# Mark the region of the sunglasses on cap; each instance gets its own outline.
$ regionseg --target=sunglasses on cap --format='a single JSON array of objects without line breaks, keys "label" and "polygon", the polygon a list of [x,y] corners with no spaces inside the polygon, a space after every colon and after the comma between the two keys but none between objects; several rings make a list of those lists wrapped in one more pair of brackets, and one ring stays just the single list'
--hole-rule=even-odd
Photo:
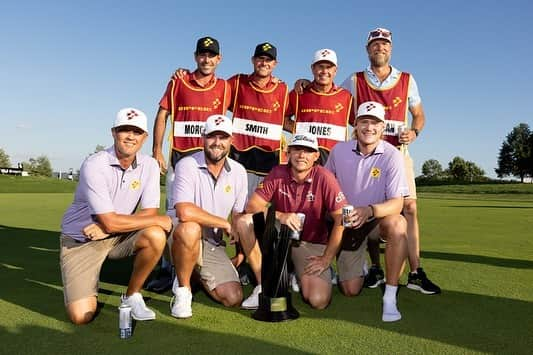
[{"label": "sunglasses on cap", "polygon": [[392,32],[382,29],[377,29],[375,30],[374,30],[369,33],[368,40],[371,40],[375,38],[385,38],[390,39],[392,36]]}]

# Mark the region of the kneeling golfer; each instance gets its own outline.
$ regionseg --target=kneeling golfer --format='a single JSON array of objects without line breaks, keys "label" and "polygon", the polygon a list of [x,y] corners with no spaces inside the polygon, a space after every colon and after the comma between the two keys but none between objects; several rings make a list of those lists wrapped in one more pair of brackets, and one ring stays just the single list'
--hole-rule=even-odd
[{"label": "kneeling golfer", "polygon": [[165,246],[167,233],[171,230],[172,222],[170,217],[157,215],[160,201],[159,168],[156,160],[139,152],[147,137],[147,120],[144,113],[134,108],[126,108],[119,111],[111,132],[115,143],[111,147],[88,157],[83,163],[80,170],[80,177],[73,202],[64,215],[62,221],[60,263],[64,292],[64,299],[67,313],[73,324],[84,324],[90,322],[94,317],[97,305],[98,283],[101,266],[106,258],[121,258],[135,254],[133,269],[126,293],[121,298],[122,303],[131,306],[133,318],[137,320],[155,320],[155,313],[147,308],[139,291],[160,257]]}]

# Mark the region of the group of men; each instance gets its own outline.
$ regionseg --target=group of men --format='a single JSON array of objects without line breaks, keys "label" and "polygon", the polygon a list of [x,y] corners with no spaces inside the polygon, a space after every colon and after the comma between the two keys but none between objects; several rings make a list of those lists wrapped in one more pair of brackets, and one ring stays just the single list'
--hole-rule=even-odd
[{"label": "group of men", "polygon": [[[407,287],[429,294],[439,293],[440,289],[428,279],[420,266],[418,228],[413,166],[406,147],[417,138],[426,121],[416,83],[411,75],[391,67],[392,33],[382,27],[369,32],[366,47],[371,65],[364,71],[352,74],[339,88],[334,83],[338,63],[336,53],[330,49],[316,50],[311,63],[313,81],[299,80],[292,91],[272,74],[277,62],[277,48],[268,42],[257,45],[252,57],[253,73],[235,75],[226,81],[216,77],[215,71],[222,58],[218,41],[210,36],[198,39],[194,57],[198,67],[193,71],[179,70],[169,83],[160,103],[153,130],[153,159],[138,152],[148,135],[146,115],[131,107],[119,111],[112,129],[113,146],[86,159],[82,166],[74,201],[63,217],[60,261],[67,313],[74,324],[83,324],[93,319],[96,309],[99,273],[104,259],[135,255],[132,276],[121,302],[132,306],[132,316],[138,320],[155,319],[155,313],[146,306],[139,291],[168,245],[167,262],[176,268],[171,313],[176,318],[192,317],[192,281],[197,278],[213,299],[227,306],[241,306],[247,309],[257,308],[261,285],[261,251],[254,230],[252,214],[264,212],[269,204],[276,206],[276,220],[301,234],[301,242],[291,247],[291,258],[303,299],[314,308],[323,309],[330,303],[332,291],[332,263],[336,260],[340,291],[349,297],[359,294],[363,286],[376,287],[385,282],[382,320],[388,322],[402,319],[396,303],[398,282],[407,257],[410,265]],[[245,301],[236,267],[246,257],[258,283]],[[159,173],[167,173],[167,215],[159,216]],[[171,150],[168,165],[161,151],[168,117],[171,121]],[[287,149],[288,164],[280,164],[283,130],[293,134]],[[237,257],[231,259],[227,256],[224,235],[237,245]],[[379,241],[385,241],[386,276],[379,264]],[[353,211],[343,219],[342,206],[354,205]],[[412,116],[411,129],[400,130],[408,121],[408,110]],[[366,263],[367,245],[372,265],[367,272]],[[306,217],[303,226],[295,213],[304,213]],[[353,124],[352,140],[347,128]],[[224,116],[229,109],[232,118]]]}]

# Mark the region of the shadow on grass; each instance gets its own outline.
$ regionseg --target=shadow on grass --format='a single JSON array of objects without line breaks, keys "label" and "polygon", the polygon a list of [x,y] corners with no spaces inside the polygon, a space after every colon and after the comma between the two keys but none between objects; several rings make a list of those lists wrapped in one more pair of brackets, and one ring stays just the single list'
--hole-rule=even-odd
[{"label": "shadow on grass", "polygon": [[448,253],[444,252],[426,251],[421,251],[421,257],[424,258],[436,259],[480,264],[510,268],[525,269],[533,269],[533,261],[521,259],[510,259],[486,256],[469,254]]},{"label": "shadow on grass", "polygon": [[157,322],[157,327],[152,324],[137,324],[139,335],[134,334],[130,339],[120,339],[118,335],[118,329],[115,324],[106,324],[94,322],[85,326],[69,326],[63,331],[41,326],[30,326],[26,325],[13,330],[0,325],[0,339],[2,346],[1,354],[89,354],[93,353],[110,354],[198,354],[229,353],[240,354],[244,353],[265,354],[307,354],[300,350],[262,341],[251,337],[206,331],[172,323],[164,322]]},{"label": "shadow on grass", "polygon": [[[38,318],[39,323],[55,323],[51,328],[25,325],[15,329],[0,325],[0,340],[6,353],[33,353],[38,345],[40,353],[63,352],[70,353],[92,351],[126,353],[144,353],[173,349],[182,352],[210,352],[221,351],[267,353],[299,353],[297,342],[291,346],[275,345],[276,338],[266,339],[252,331],[256,329],[284,329],[297,339],[305,339],[307,331],[300,326],[311,320],[332,319],[382,330],[381,335],[391,332],[406,336],[405,341],[428,345],[415,339],[429,340],[477,351],[496,353],[528,353],[533,345],[529,325],[533,316],[533,303],[520,300],[444,290],[443,295],[427,296],[402,288],[399,297],[399,306],[403,316],[402,321],[391,324],[381,322],[381,290],[366,290],[356,298],[343,297],[336,289],[331,307],[322,311],[312,310],[295,297],[295,304],[302,318],[280,326],[250,320],[250,312],[233,309],[227,310],[211,301],[203,294],[195,295],[196,309],[200,310],[191,320],[179,321],[169,317],[168,295],[153,295],[150,305],[160,313],[156,321],[138,323],[133,339],[125,341],[118,338],[117,311],[118,293],[129,280],[132,260],[107,262],[102,273],[101,298],[100,313],[97,319],[87,326],[75,327],[68,322],[64,311],[58,259],[59,236],[57,232],[17,228],[0,225],[0,242],[3,248],[0,258],[0,283],[9,286],[0,288],[0,299],[9,303],[50,318]],[[424,257],[445,258],[449,260],[471,261],[501,266],[531,268],[531,264],[503,259],[479,257],[473,255],[461,256],[449,253],[424,253]],[[211,326],[218,321],[232,327],[219,332],[203,329]],[[325,337],[322,341],[326,344],[336,344],[336,338]],[[36,316],[28,312],[23,323]]]},{"label": "shadow on grass", "polygon": [[[428,259],[435,259],[451,261],[456,261],[468,263],[473,263],[493,266],[522,269],[533,269],[533,261],[531,260],[502,258],[470,254],[452,253],[429,251],[420,251],[421,258]],[[380,247],[380,253],[384,254],[386,248]]]}]

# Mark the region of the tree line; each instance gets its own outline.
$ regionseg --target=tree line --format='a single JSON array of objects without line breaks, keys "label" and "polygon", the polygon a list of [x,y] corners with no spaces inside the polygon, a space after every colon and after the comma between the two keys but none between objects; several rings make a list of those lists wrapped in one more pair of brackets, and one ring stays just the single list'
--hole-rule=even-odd
[{"label": "tree line", "polygon": [[519,178],[522,183],[525,177],[533,177],[533,133],[530,129],[529,125],[525,123],[521,123],[512,130],[507,136],[501,146],[498,157],[498,168],[495,169],[496,175],[500,178],[508,176],[513,176]]},{"label": "tree line", "polygon": [[473,162],[464,160],[462,157],[456,156],[448,163],[448,168],[444,170],[439,161],[432,159],[425,161],[422,166],[422,175],[416,179],[418,182],[429,181],[447,181],[480,182],[489,180],[485,175],[485,171]]},{"label": "tree line", "polygon": [[[526,177],[533,177],[533,134],[527,124],[521,123],[512,130],[506,137],[501,146],[498,157],[497,168],[494,170],[499,178],[510,177],[519,178],[522,183]],[[479,167],[473,162],[465,160],[457,155],[448,164],[448,168],[444,170],[439,161],[432,159],[425,161],[422,166],[422,175],[417,178],[417,182],[455,181],[462,182],[481,182],[491,180],[485,176],[485,171]]]},{"label": "tree line", "polygon": [[[51,163],[49,159],[46,155],[42,155],[35,158],[30,158],[29,160],[22,163],[23,170],[29,173],[30,175],[34,176],[53,177],[53,171]],[[0,147],[0,168],[11,168],[12,164],[9,155]],[[103,145],[98,144],[92,154],[96,153],[105,149]],[[76,173],[79,174],[79,169]]]},{"label": "tree line", "polygon": [[[519,178],[522,183],[526,177],[533,177],[533,133],[527,123],[520,123],[507,135],[501,146],[497,160],[497,168],[494,170],[499,178],[510,177],[514,177]],[[432,159],[425,161],[422,166],[422,175],[416,179],[421,182],[426,181],[442,181],[449,180],[469,182],[478,182],[490,180],[485,175],[485,171],[478,166],[473,162],[464,160],[462,157],[456,156],[448,163],[447,169],[444,169],[438,160]],[[52,166],[47,156],[42,155],[36,158],[30,158],[29,161],[22,163],[25,171],[29,172],[32,175],[52,177]],[[9,155],[0,147],[0,167],[8,168],[12,167]],[[93,153],[96,153],[106,148],[101,145],[97,145]]]},{"label": "tree line", "polygon": [[[31,158],[27,161],[23,162],[22,163],[23,170],[27,172],[31,175],[36,176],[52,177],[53,172],[51,164],[49,159],[46,155],[42,155],[35,158]],[[5,168],[11,168],[12,166],[9,155],[2,149],[0,147],[0,167]]]}]

